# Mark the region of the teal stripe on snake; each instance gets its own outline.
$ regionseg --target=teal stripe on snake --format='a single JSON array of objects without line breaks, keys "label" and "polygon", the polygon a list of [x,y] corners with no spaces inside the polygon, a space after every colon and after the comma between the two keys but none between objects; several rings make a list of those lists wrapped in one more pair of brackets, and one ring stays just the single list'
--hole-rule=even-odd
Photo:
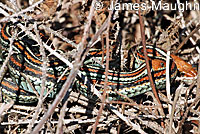
[{"label": "teal stripe on snake", "polygon": [[[14,49],[15,53],[10,57],[8,64],[8,68],[12,81],[8,81],[8,78],[4,77],[3,81],[1,83],[2,90],[5,96],[9,97],[22,103],[26,103],[35,102],[37,99],[32,88],[32,86],[36,89],[39,95],[41,90],[42,62],[41,56],[38,56],[39,52],[39,48],[36,42],[30,37],[26,35],[21,35],[16,37],[12,45]],[[109,70],[108,77],[108,82],[109,90],[107,91],[110,99],[115,100],[124,99],[116,93],[118,92],[130,98],[144,93],[151,90],[151,89],[147,74],[146,65],[144,61],[143,51],[142,47],[138,47],[136,55],[138,55],[139,59],[139,66],[134,71],[126,72],[121,72],[117,71]],[[91,91],[91,84],[95,84],[97,89],[102,93],[103,91],[102,85],[104,84],[105,80],[105,69],[97,63],[93,64],[94,62],[90,58],[94,57],[100,60],[102,59],[101,56],[106,53],[100,50],[96,49],[91,49],[83,65],[80,70],[81,74],[76,77],[74,87],[81,92],[84,96],[89,96],[93,93]],[[165,82],[166,56],[166,52],[158,48],[151,46],[147,46],[148,55],[155,84],[157,89],[165,88]],[[53,99],[59,91],[63,83],[66,79],[69,72],[69,70],[58,84],[57,81],[67,66],[65,65],[54,56],[55,62],[49,59],[48,63],[46,85],[46,89],[45,94],[51,89],[53,88],[53,91],[47,96]],[[1,32],[0,39],[1,47],[8,51],[10,42],[9,40],[12,36],[13,27],[18,27],[11,23],[7,23],[2,27]],[[177,68],[174,62],[170,59],[171,63],[170,69],[171,73],[171,81],[175,78],[177,72]],[[31,81],[32,85],[30,85],[26,78],[25,78],[20,74],[22,73]],[[1,57],[4,57],[1,52]]]}]

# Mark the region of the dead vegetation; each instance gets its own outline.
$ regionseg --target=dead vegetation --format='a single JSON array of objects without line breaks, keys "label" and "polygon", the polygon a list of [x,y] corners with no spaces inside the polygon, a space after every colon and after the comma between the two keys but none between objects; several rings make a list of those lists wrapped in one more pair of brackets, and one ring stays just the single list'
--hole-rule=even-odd
[{"label": "dead vegetation", "polygon": [[[200,53],[199,45],[200,37],[199,33],[200,23],[200,10],[184,10],[182,13],[178,7],[176,10],[155,10],[147,9],[141,11],[141,18],[136,10],[108,10],[111,1],[81,0],[4,0],[0,2],[0,23],[3,24],[9,21],[16,22],[32,23],[31,27],[20,27],[40,44],[44,54],[43,57],[44,61],[43,66],[45,69],[45,57],[53,55],[63,61],[71,70],[66,81],[57,96],[54,100],[43,99],[43,95],[38,95],[39,100],[37,104],[23,105],[19,105],[12,102],[6,103],[2,102],[0,108],[1,121],[0,128],[2,133],[68,133],[160,133],[172,133],[185,134],[200,133],[200,76],[200,71],[197,69],[200,65],[199,59]],[[130,99],[117,101],[109,101],[104,94],[97,99],[84,97],[78,91],[78,89],[74,90],[70,86],[76,76],[88,52],[91,47],[106,50],[111,49],[112,52],[107,57],[105,67],[116,70],[130,71],[133,70],[133,62],[135,49],[142,41],[139,19],[143,18],[143,25],[145,32],[145,43],[149,45],[154,45],[178,56],[195,67],[198,72],[197,78],[186,78],[180,73],[173,82],[170,89],[171,94],[167,95],[166,90],[157,91],[162,107],[152,92],[148,92]],[[39,35],[30,33],[37,32],[42,29],[46,35],[46,40],[43,45]],[[172,1],[166,0],[161,2],[175,5],[187,2],[183,1]],[[137,3],[137,1],[131,0],[121,0],[120,3]],[[60,49],[66,53],[62,55],[52,50],[52,48],[58,50]],[[152,0],[147,1],[143,1],[147,6],[152,6]],[[192,5],[196,4],[200,6],[200,2],[189,0]],[[66,101],[62,101],[66,93],[70,94]],[[190,79],[190,84],[189,82],[184,79]],[[45,54],[46,49],[49,54]],[[45,81],[45,76],[41,81]],[[104,88],[108,88],[105,83]],[[94,92],[98,96],[98,91]],[[45,88],[44,84],[41,89]]]}]

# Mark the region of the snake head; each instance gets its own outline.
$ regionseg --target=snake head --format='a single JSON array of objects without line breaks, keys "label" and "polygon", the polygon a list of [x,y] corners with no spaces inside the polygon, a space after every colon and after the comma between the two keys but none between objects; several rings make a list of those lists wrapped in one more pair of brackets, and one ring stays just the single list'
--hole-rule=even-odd
[{"label": "snake head", "polygon": [[[166,76],[166,62],[165,60],[157,59],[153,59],[155,60],[151,60],[152,68],[154,72],[154,78],[158,78],[161,77]],[[175,63],[171,60],[170,61],[170,71],[171,81],[173,81],[177,74],[177,67]]]},{"label": "snake head", "polygon": [[166,62],[162,60],[158,59],[153,59],[151,63],[152,63],[152,67],[154,71],[158,71],[162,69],[165,69],[166,67]]}]

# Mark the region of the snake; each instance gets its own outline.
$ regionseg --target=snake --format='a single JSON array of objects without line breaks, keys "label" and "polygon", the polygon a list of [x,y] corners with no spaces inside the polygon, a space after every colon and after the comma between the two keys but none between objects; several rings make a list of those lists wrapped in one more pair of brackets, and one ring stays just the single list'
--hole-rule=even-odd
[{"label": "snake", "polygon": [[[8,75],[4,76],[2,80],[0,85],[3,96],[10,98],[17,102],[22,103],[31,103],[36,102],[38,98],[35,92],[40,95],[42,82],[41,78],[42,76],[42,58],[40,54],[39,47],[38,43],[24,32],[20,32],[15,38],[13,35],[13,31],[16,27],[15,24],[7,22],[2,26],[0,36],[0,59],[4,61],[8,54],[8,50],[12,47],[14,52],[9,58],[7,65],[8,67]],[[108,71],[107,80],[108,90],[105,91],[108,95],[109,99],[116,100],[124,99],[123,95],[124,96],[131,98],[135,96],[140,95],[152,90],[149,80],[142,46],[138,46],[136,50],[136,54],[137,60],[135,60],[135,69],[132,71],[118,71],[110,69]],[[104,92],[103,86],[105,82],[106,73],[105,68],[98,63],[93,61],[91,57],[95,57],[102,61],[102,54],[106,54],[102,50],[98,49],[91,49],[88,54],[81,68],[80,69],[81,75],[77,75],[72,85],[78,91],[85,96],[90,96],[92,93],[91,89],[93,84],[97,88],[100,93]],[[70,71],[67,71],[67,73],[63,74],[65,69],[67,68],[67,65],[54,56],[52,55],[48,60],[46,72],[45,90],[44,95],[46,95],[50,98],[55,98],[56,95],[60,90],[68,75]],[[150,64],[151,71],[156,89],[161,89],[165,88],[166,84],[166,60],[167,56],[166,51],[154,46],[148,45],[146,47],[148,55],[148,59]],[[177,75],[178,70],[173,58],[169,55],[170,63],[170,77],[171,83]],[[61,75],[64,75],[58,83],[57,81]]]}]

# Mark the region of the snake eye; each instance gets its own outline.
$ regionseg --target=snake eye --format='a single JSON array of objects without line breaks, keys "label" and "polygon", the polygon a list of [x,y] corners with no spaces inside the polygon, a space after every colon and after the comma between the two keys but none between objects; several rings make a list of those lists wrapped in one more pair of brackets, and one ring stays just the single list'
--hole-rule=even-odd
[{"label": "snake eye", "polygon": [[162,62],[160,63],[162,67],[165,67],[164,63]]}]

